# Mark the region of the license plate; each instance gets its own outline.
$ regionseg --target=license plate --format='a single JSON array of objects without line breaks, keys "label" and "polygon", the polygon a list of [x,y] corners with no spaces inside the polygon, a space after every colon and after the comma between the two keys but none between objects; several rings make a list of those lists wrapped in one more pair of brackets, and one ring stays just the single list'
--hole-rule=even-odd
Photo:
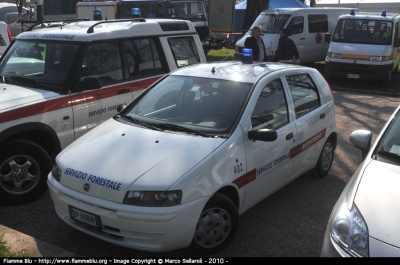
[{"label": "license plate", "polygon": [[78,209],[71,206],[69,206],[70,217],[73,219],[84,223],[97,228],[100,229],[102,228],[101,225],[100,217],[96,215],[88,213],[84,211]]},{"label": "license plate", "polygon": [[348,78],[359,79],[359,75],[357,74],[347,74],[347,76]]}]

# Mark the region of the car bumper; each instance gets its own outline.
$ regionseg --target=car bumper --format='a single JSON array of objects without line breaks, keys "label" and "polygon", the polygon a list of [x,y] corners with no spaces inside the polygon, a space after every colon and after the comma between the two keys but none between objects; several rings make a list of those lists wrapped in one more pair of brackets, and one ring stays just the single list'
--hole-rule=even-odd
[{"label": "car bumper", "polygon": [[[54,203],[57,215],[67,224],[80,231],[102,240],[125,247],[139,250],[161,252],[188,247],[192,240],[198,220],[200,214],[206,203],[209,198],[207,197],[181,205],[172,207],[145,207],[133,206],[107,201],[89,196],[70,189],[62,185],[53,178],[50,173],[48,180],[48,185],[51,197]],[[69,213],[69,205],[86,212],[100,216],[102,228],[101,230],[96,229],[72,219]]]},{"label": "car bumper", "polygon": [[384,65],[373,65],[363,64],[347,63],[330,61],[326,60],[325,69],[325,74],[334,77],[338,77],[356,79],[372,80],[381,79],[386,79],[388,76],[388,74],[392,69],[390,64]]}]

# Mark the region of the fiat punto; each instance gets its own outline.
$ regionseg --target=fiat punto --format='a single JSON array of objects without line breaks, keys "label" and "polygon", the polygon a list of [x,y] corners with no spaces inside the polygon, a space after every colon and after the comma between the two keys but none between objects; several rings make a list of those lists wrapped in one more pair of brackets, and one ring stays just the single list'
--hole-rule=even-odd
[{"label": "fiat punto", "polygon": [[263,63],[221,62],[200,64],[174,71],[152,85],[114,116],[78,139],[58,155],[52,171],[48,177],[48,186],[58,216],[72,227],[102,240],[126,247],[146,251],[167,251],[186,247],[193,253],[207,255],[221,251],[232,241],[239,227],[239,216],[256,204],[297,177],[309,171],[316,176],[325,177],[331,168],[338,136],[335,118],[335,104],[332,91],[320,73],[315,69],[301,66],[275,63]]}]

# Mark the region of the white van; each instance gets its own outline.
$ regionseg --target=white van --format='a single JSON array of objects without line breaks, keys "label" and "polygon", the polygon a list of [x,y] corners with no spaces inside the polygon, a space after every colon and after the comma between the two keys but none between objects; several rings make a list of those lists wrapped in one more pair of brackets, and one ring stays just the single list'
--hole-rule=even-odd
[{"label": "white van", "polygon": [[327,52],[327,46],[324,40],[326,33],[333,33],[340,15],[349,13],[352,8],[289,8],[269,9],[262,12],[255,21],[249,31],[240,39],[235,43],[235,59],[240,60],[242,51],[246,38],[251,36],[251,29],[256,25],[262,26],[262,37],[266,47],[268,57],[268,61],[274,61],[275,55],[271,52],[277,49],[279,40],[279,33],[282,28],[288,28],[291,33],[290,37],[295,43],[298,49],[301,63],[315,62],[324,60]]},{"label": "white van", "polygon": [[[400,32],[399,28],[400,14],[395,14],[387,13],[384,9],[381,13],[354,13],[341,16],[330,42],[326,58],[325,75],[328,80],[331,76],[359,79],[381,80],[384,85],[390,85],[392,74],[399,68],[400,54]],[[330,36],[326,36],[326,41],[330,41]],[[355,28],[351,29],[352,25]]]}]

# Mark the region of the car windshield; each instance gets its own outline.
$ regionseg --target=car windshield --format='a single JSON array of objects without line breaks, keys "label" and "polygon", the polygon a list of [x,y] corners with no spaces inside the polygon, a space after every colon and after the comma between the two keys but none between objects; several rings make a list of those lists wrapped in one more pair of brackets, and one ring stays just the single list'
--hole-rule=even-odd
[{"label": "car windshield", "polygon": [[368,19],[341,19],[338,23],[333,36],[332,40],[336,42],[354,43],[365,44],[390,45],[392,36],[393,27],[393,23],[389,21],[385,21]]},{"label": "car windshield", "polygon": [[61,92],[68,78],[75,60],[78,48],[78,44],[59,42],[48,42],[40,40],[34,41],[16,40],[4,57],[0,65],[0,74],[6,82],[12,84],[16,83],[25,85],[57,92]]},{"label": "car windshield", "polygon": [[381,158],[388,158],[389,160],[393,160],[398,163],[400,163],[400,111],[396,115],[382,136],[375,151],[376,157]]},{"label": "car windshield", "polygon": [[281,15],[275,14],[260,14],[257,18],[253,24],[252,28],[256,25],[260,25],[262,28],[262,32],[264,33],[271,34],[275,34],[279,33],[286,23],[290,16],[289,14],[279,14]]},{"label": "car windshield", "polygon": [[163,130],[185,132],[202,136],[213,137],[226,137],[231,131],[237,122],[252,86],[250,83],[243,83],[226,80],[211,79],[195,77],[177,76],[169,76],[163,80],[152,88],[143,96],[124,109],[120,116],[127,118],[126,121],[133,121],[146,127],[150,126],[154,126]]}]

